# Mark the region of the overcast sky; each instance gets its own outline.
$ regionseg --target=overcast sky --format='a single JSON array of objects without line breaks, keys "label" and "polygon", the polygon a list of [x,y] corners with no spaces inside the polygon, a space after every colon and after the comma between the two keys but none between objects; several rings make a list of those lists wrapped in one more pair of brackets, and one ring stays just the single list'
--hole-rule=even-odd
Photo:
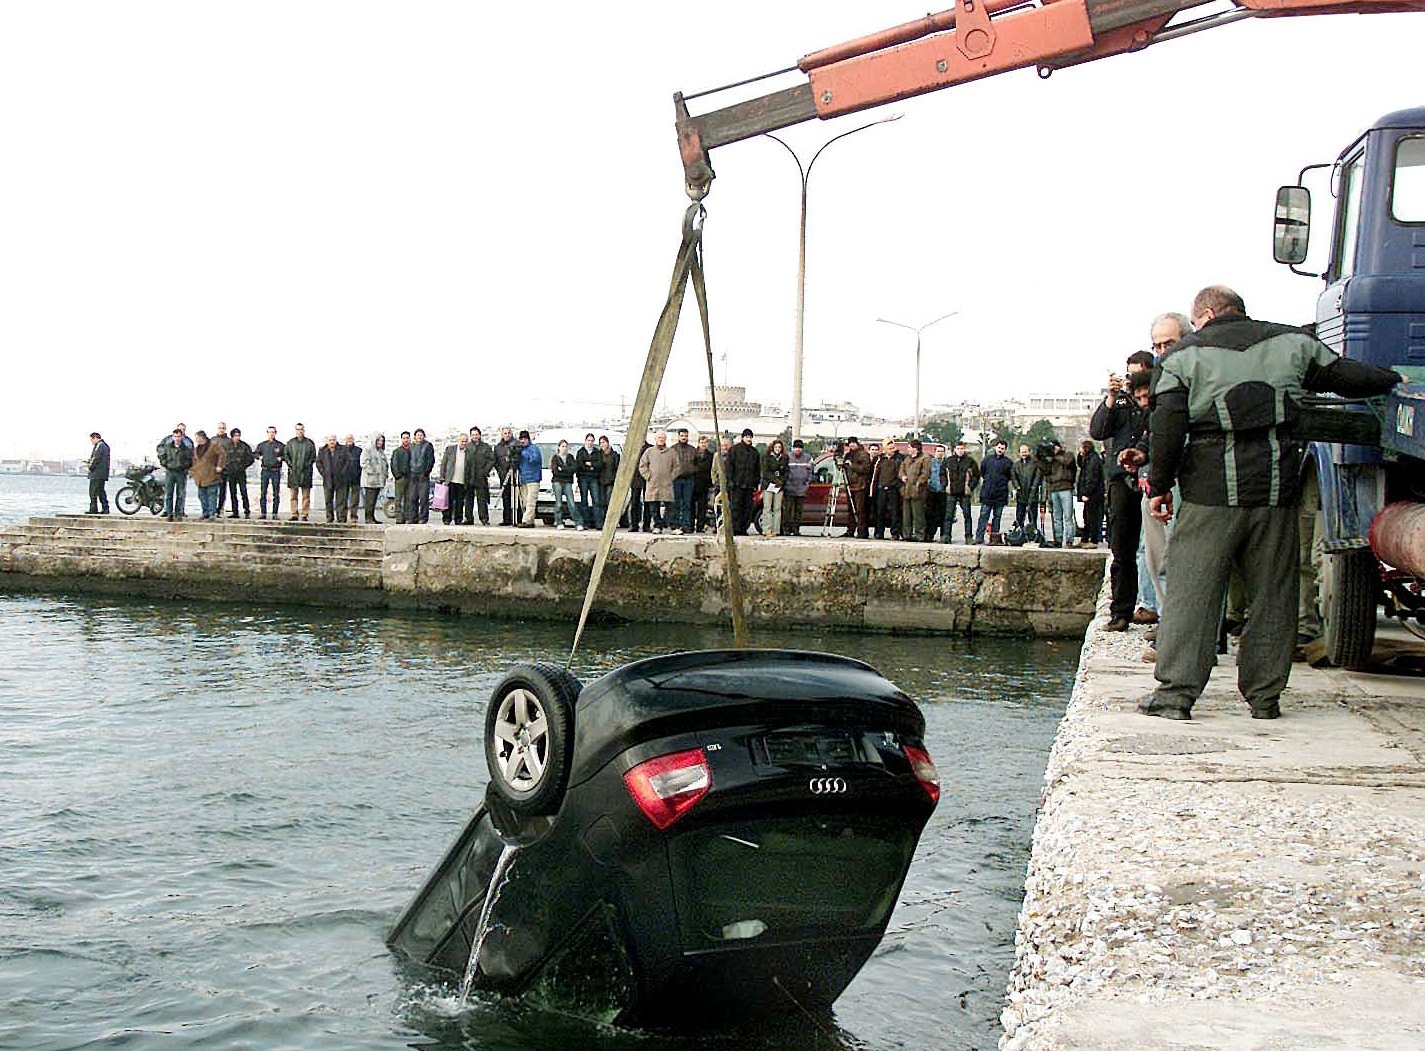
[{"label": "overcast sky", "polygon": [[[90,429],[103,430],[119,454],[145,453],[177,420],[208,429],[221,418],[258,438],[269,421],[285,436],[299,418],[314,433],[603,417],[632,400],[676,250],[685,200],[670,97],[791,65],[806,52],[923,15],[924,4],[726,0],[713,4],[260,2],[8,2],[0,5],[0,334],[5,376],[0,455],[82,456]],[[1240,290],[1254,316],[1299,323],[1311,319],[1319,285],[1270,261],[1271,198],[1305,163],[1327,160],[1382,113],[1418,104],[1425,15],[1375,15],[1248,21],[1040,79],[1026,69],[877,111],[784,133],[806,157],[831,136],[892,111],[905,116],[830,146],[811,177],[805,403],[846,399],[877,413],[911,412],[914,335],[876,322],[881,316],[917,325],[958,309],[923,337],[925,404],[1094,388],[1146,339],[1152,315],[1186,307],[1199,286],[1222,281]],[[715,346],[729,380],[763,402],[791,405],[798,186],[794,163],[776,143],[756,140],[716,150],[705,237]],[[663,391],[679,407],[706,382],[694,312],[688,310]]]}]

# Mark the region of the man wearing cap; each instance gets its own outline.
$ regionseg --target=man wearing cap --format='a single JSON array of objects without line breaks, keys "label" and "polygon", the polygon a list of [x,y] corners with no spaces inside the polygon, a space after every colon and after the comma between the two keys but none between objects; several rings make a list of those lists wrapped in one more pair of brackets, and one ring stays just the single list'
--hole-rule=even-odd
[{"label": "man wearing cap", "polygon": [[87,462],[87,475],[89,483],[89,514],[110,514],[110,508],[105,485],[110,476],[110,447],[102,438],[101,434],[97,431],[90,434],[92,448],[90,457]]},{"label": "man wearing cap", "polygon": [[872,465],[870,454],[861,446],[857,437],[852,436],[847,439],[842,464],[847,490],[849,516],[848,527],[842,537],[868,539],[867,497]]},{"label": "man wearing cap", "polygon": [[794,439],[787,461],[784,490],[785,502],[782,531],[784,535],[799,535],[805,499],[809,486],[813,460],[804,450],[802,439]]},{"label": "man wearing cap", "polygon": [[522,509],[522,517],[517,526],[523,528],[534,528],[536,520],[538,492],[543,470],[542,455],[538,445],[533,444],[529,430],[520,430],[518,438],[518,452],[512,465],[517,473]]},{"label": "man wearing cap", "polygon": [[760,480],[761,468],[761,455],[753,443],[753,431],[746,427],[742,432],[739,441],[733,445],[730,455],[729,480],[729,493],[734,531],[738,535],[746,535],[752,516],[752,496]]}]

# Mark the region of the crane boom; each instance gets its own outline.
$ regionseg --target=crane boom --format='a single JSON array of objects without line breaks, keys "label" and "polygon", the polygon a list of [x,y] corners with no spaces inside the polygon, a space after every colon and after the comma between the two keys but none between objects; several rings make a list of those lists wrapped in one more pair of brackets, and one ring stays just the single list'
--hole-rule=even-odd
[{"label": "crane boom", "polygon": [[1425,0],[1232,0],[1231,7],[1170,28],[1174,17],[1204,5],[1205,0],[956,0],[955,8],[808,54],[796,66],[808,79],[796,86],[696,116],[690,116],[683,93],[675,94],[676,127],[689,197],[701,201],[715,176],[709,158],[711,149],[813,119],[828,119],[1019,68],[1036,66],[1042,77],[1061,68],[1147,47],[1153,43],[1250,17],[1425,11]]}]

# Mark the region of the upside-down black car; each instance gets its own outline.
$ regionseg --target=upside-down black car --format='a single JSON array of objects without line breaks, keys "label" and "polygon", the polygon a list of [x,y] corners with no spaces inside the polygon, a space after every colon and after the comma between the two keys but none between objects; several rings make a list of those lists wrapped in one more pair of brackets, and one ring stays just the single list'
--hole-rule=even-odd
[{"label": "upside-down black car", "polygon": [[420,965],[459,975],[473,962],[474,985],[509,995],[571,996],[620,1024],[682,1025],[794,1008],[826,1011],[853,978],[883,936],[919,837],[939,797],[938,774],[923,745],[924,718],[912,700],[868,666],[853,659],[796,651],[711,651],[659,657],[624,666],[585,687],[561,668],[546,664],[516,667],[497,687],[487,713],[486,754],[491,776],[484,803],[389,933],[390,947]]}]

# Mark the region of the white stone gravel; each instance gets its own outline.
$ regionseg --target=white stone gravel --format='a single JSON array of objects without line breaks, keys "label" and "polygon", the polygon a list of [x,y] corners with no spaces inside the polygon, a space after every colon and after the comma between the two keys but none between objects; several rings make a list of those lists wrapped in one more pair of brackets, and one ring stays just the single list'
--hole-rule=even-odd
[{"label": "white stone gravel", "polygon": [[[1425,778],[1423,774],[1425,689],[1394,679],[1386,697],[1362,677],[1295,667],[1280,721],[1252,721],[1236,689],[1233,661],[1224,657],[1190,724],[1145,718],[1132,709],[1154,684],[1142,629],[1107,634],[1104,608],[1088,632],[1072,697],[1051,754],[1017,935],[1017,956],[1002,1017],[1004,1051],[1077,1047],[1425,1047]],[[1163,1038],[1175,1020],[1194,1039],[1180,1044]],[[1355,1025],[1363,1035],[1335,1043]],[[1371,1044],[1374,1031],[1392,1039]]]}]

